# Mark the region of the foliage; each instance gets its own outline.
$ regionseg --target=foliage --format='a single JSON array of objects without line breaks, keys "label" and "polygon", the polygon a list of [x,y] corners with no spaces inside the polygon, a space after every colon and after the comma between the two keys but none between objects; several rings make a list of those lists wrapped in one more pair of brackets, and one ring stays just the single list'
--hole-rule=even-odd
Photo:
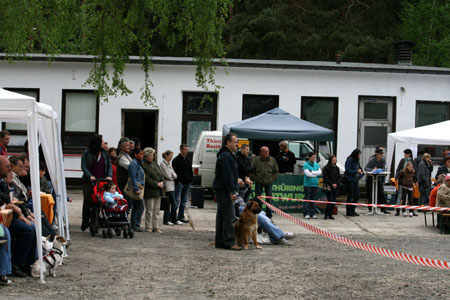
[{"label": "foliage", "polygon": [[414,55],[414,64],[443,67],[450,67],[450,0],[419,0],[417,1],[405,2],[401,14],[402,23],[399,29],[401,37],[415,42]]},{"label": "foliage", "polygon": [[369,62],[381,62],[385,63],[391,60],[392,43],[396,40],[396,33],[395,29],[399,22],[398,14],[400,7],[400,0],[386,0],[382,1],[368,0],[353,1],[349,0],[274,0],[270,1],[260,0],[243,0],[234,7],[234,13],[226,31],[229,43],[227,49],[228,57],[268,59],[311,60],[330,61],[336,60],[336,54],[341,54],[344,61]]},{"label": "foliage", "polygon": [[124,82],[123,74],[130,55],[137,55],[141,58],[145,79],[141,92],[141,96],[146,104],[156,104],[151,92],[152,56],[171,52],[193,57],[197,65],[196,78],[198,86],[207,90],[209,86],[218,89],[214,79],[215,69],[211,58],[223,56],[222,32],[232,0],[72,0],[0,0],[1,7],[0,16],[0,50],[14,57],[24,57],[30,53],[46,53],[50,58],[56,54],[80,54],[93,55],[94,65],[85,84],[92,85],[103,100],[118,94],[127,95],[131,93]]}]

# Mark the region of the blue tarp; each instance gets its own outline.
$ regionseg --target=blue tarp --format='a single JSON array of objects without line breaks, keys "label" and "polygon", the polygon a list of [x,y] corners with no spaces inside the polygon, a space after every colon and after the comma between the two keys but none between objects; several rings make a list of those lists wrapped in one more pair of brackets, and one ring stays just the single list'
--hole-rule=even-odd
[{"label": "blue tarp", "polygon": [[239,138],[245,138],[259,140],[303,140],[325,142],[330,141],[334,141],[334,132],[331,130],[309,122],[294,116],[279,108],[275,108],[257,116],[244,120],[223,126],[223,136],[230,132],[237,134]]}]

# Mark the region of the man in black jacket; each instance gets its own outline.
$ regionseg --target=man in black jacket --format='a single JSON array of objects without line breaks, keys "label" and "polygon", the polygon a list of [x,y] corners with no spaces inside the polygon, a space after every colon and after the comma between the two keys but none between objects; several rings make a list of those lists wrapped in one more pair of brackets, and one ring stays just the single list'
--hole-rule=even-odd
[{"label": "man in black jacket", "polygon": [[177,175],[175,182],[175,199],[179,204],[178,217],[178,221],[186,223],[189,221],[184,218],[184,211],[189,199],[189,192],[191,185],[193,177],[192,165],[192,161],[188,157],[189,148],[185,143],[180,146],[180,154],[172,160],[172,166],[174,170]]},{"label": "man in black jacket", "polygon": [[237,149],[238,142],[236,134],[230,133],[225,136],[223,140],[222,147],[217,155],[215,174],[213,185],[214,192],[216,197],[218,210],[216,216],[215,247],[234,250],[241,250],[241,247],[235,245],[234,229],[233,225],[235,220],[234,201],[236,200],[239,189],[238,180],[238,165],[233,155],[233,154]]},{"label": "man in black jacket", "polygon": [[251,186],[248,186],[246,182],[246,177],[250,177],[253,170],[251,159],[248,157],[249,151],[249,147],[247,144],[243,144],[238,152],[236,153],[235,158],[238,165],[238,177],[244,182],[247,189],[244,198],[244,202],[247,203],[249,196],[251,192]]},{"label": "man in black jacket", "polygon": [[277,162],[278,168],[279,173],[294,173],[294,167],[296,163],[296,161],[295,154],[291,151],[289,150],[288,145],[285,141],[283,141],[279,143],[280,151],[278,154],[277,158]]}]

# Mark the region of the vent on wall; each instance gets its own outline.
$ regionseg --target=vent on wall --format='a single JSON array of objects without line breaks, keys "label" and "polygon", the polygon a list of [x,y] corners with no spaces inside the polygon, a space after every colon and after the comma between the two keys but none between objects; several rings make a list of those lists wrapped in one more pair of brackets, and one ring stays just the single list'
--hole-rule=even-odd
[{"label": "vent on wall", "polygon": [[415,43],[411,41],[404,40],[395,43],[394,46],[395,47],[394,56],[395,63],[401,65],[412,65],[412,59],[413,61],[412,53],[412,49],[415,45]]}]

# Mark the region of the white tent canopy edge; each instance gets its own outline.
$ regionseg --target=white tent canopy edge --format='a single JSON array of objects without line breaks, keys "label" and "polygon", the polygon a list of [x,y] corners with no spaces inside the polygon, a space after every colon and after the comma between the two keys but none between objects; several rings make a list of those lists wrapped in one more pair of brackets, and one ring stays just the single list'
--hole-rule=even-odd
[{"label": "white tent canopy edge", "polygon": [[[34,98],[27,96],[0,89],[0,120],[27,124],[27,133],[30,163],[30,173],[32,188],[32,195],[40,195],[40,193],[38,143],[38,132],[51,179],[54,186],[57,197],[57,201],[59,228],[59,234],[69,239],[67,204],[66,200],[67,196],[64,175],[62,150],[57,121],[57,115],[49,105],[36,102]],[[41,222],[41,218],[36,218],[36,233],[37,245],[42,245]],[[44,283],[42,252],[42,247],[38,247],[38,254],[41,267],[40,281]],[[33,210],[40,213],[41,209],[41,205],[40,201],[33,201]]]},{"label": "white tent canopy edge", "polygon": [[[450,131],[450,120],[442,122],[410,129],[388,134],[388,139],[387,167],[390,168],[394,152],[394,147],[398,147],[396,148],[398,154],[401,147],[402,149],[410,148],[415,156],[417,155],[417,148],[419,144],[432,145],[450,145],[450,137],[448,134]],[[401,157],[398,155],[396,161],[396,166]]]}]

